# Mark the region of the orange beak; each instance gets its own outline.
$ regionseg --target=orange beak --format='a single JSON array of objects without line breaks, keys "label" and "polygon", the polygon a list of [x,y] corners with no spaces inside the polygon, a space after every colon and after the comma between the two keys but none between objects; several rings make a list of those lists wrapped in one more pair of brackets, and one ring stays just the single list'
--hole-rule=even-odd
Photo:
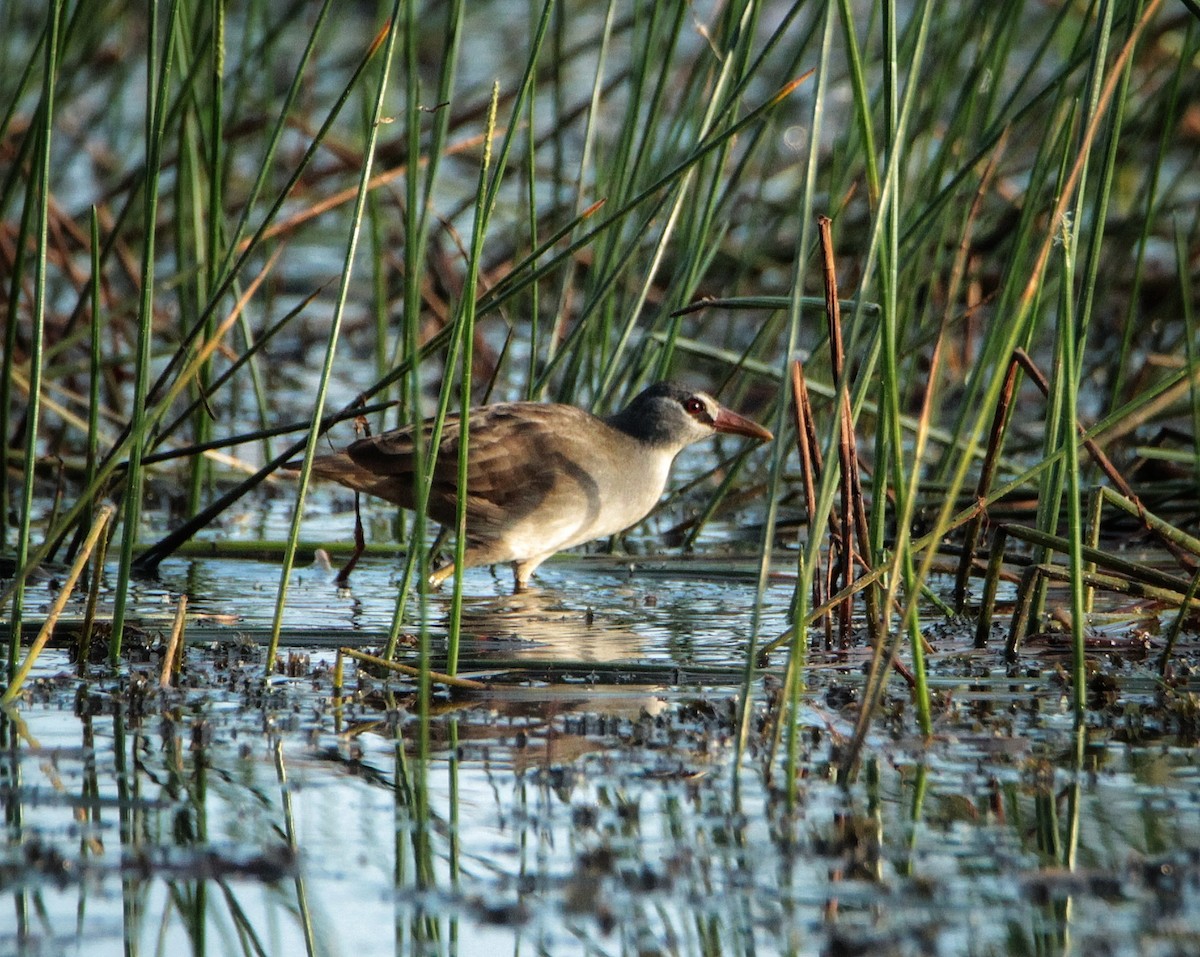
[{"label": "orange beak", "polygon": [[751,420],[722,406],[719,410],[713,422],[713,426],[718,432],[742,435],[762,441],[769,441],[773,439],[773,433]]}]

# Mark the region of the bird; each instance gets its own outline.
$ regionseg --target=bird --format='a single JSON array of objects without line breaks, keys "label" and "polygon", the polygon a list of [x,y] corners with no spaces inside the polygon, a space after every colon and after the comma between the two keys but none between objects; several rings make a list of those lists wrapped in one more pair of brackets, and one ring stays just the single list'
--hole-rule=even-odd
[{"label": "bird", "polygon": [[[514,567],[514,591],[525,590],[535,569],[557,552],[624,531],[642,520],[661,499],[674,458],[686,447],[720,432],[768,442],[774,435],[751,419],[725,408],[710,394],[659,381],[645,389],[616,414],[603,418],[570,404],[519,401],[477,406],[469,410],[464,568],[508,562]],[[359,439],[338,452],[314,457],[310,474],[407,508],[416,508],[414,429],[408,426]],[[461,415],[446,415],[428,499],[427,514],[441,525],[454,527],[458,494],[458,450],[462,429]],[[434,570],[428,580],[436,589],[456,571],[453,560]],[[422,423],[422,449],[429,448],[434,420]],[[298,470],[302,462],[293,461],[287,467]]]}]

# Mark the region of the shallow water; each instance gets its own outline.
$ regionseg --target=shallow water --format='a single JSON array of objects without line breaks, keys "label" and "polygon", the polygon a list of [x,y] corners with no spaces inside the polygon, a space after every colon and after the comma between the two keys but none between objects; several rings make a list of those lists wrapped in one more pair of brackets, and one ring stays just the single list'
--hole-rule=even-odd
[{"label": "shallow water", "polygon": [[[335,708],[331,649],[339,643],[368,644],[387,632],[395,599],[395,562],[368,558],[345,593],[316,568],[298,572],[289,597],[290,673],[262,686],[262,642],[279,574],[271,563],[175,558],[138,595],[151,646],[122,676],[79,681],[63,650],[48,651],[5,731],[1,777],[7,828],[0,878],[9,902],[0,921],[0,954],[202,953],[335,954],[818,954],[1197,953],[1200,945],[1200,764],[1183,704],[1164,709],[1143,666],[1097,655],[1097,668],[1118,678],[1119,691],[1093,718],[1079,769],[1066,689],[1053,677],[1057,657],[1034,648],[1011,676],[998,649],[973,650],[968,630],[949,625],[931,635],[936,737],[927,745],[911,738],[906,689],[897,679],[857,779],[843,788],[831,771],[854,720],[863,659],[813,653],[801,711],[796,802],[790,810],[782,794],[783,762],[767,756],[766,719],[780,660],[754,681],[755,722],[735,778],[736,717],[753,600],[753,575],[730,559],[719,574],[688,563],[630,571],[626,563],[572,560],[548,564],[534,593],[509,596],[507,575],[470,571],[462,670],[488,679],[489,690],[435,698],[427,731],[417,721],[412,686],[349,670],[345,700]],[[158,690],[158,631],[171,614],[170,594],[187,587],[194,599],[181,690]],[[766,639],[784,627],[790,582],[771,586],[760,618]],[[447,599],[436,595],[427,609],[435,660],[440,654]],[[1073,832],[1078,843],[1073,872],[1061,865]]]}]

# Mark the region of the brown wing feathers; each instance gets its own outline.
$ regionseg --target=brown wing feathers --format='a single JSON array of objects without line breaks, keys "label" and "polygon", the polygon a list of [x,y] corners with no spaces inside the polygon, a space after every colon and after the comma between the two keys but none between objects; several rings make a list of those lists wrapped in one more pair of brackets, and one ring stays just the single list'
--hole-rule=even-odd
[{"label": "brown wing feathers", "polygon": [[[504,404],[472,410],[468,470],[469,507],[474,524],[500,522],[507,510],[525,508],[548,492],[547,449],[556,427],[540,412],[547,407],[536,404]],[[314,464],[314,473],[406,507],[413,507],[414,454],[412,428],[402,428],[355,441],[339,454],[319,457]],[[456,497],[459,420],[456,415],[445,422],[431,490],[429,512],[439,523],[453,522]],[[428,425],[423,429],[426,449],[432,434]]]}]

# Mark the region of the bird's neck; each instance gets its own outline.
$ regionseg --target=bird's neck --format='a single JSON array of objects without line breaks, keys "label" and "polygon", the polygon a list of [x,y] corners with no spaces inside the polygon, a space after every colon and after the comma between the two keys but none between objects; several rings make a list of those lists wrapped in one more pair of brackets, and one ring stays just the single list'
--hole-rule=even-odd
[{"label": "bird's neck", "polygon": [[628,408],[604,419],[606,423],[615,429],[636,440],[657,450],[672,450],[677,453],[680,447],[676,436],[663,422],[637,414],[635,410]]}]

